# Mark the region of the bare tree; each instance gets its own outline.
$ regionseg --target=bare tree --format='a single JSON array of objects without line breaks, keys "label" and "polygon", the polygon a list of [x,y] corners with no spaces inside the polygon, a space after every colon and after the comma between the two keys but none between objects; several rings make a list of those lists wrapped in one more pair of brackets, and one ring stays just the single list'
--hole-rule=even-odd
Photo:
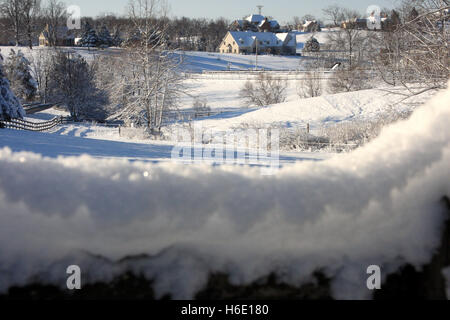
[{"label": "bare tree", "polygon": [[371,88],[370,81],[370,76],[366,69],[365,69],[360,66],[354,65],[350,68],[344,69],[338,69],[334,74],[328,81],[329,92],[333,93],[348,92],[362,90]]},{"label": "bare tree", "polygon": [[59,27],[63,26],[66,19],[66,11],[65,4],[56,0],[49,0],[47,5],[44,10],[44,19],[49,29],[49,42],[51,46],[56,46],[57,42],[58,35],[58,31]]},{"label": "bare tree", "polygon": [[21,11],[23,22],[25,27],[28,44],[31,50],[33,47],[33,37],[35,30],[37,21],[39,17],[41,9],[41,4],[40,0],[21,0]]},{"label": "bare tree", "polygon": [[123,64],[115,91],[119,93],[116,101],[120,102],[121,108],[115,117],[147,127],[152,134],[160,132],[167,110],[176,109],[178,96],[183,93],[182,75],[179,71],[179,66],[182,58],[176,53],[167,49],[167,30],[168,26],[166,1],[152,0],[131,0],[129,7],[129,15],[134,27],[133,36],[127,43],[128,49],[120,58]]},{"label": "bare tree", "polygon": [[[403,21],[387,32],[380,38],[382,50],[375,58],[375,67],[384,81],[392,85],[402,85],[409,89],[411,94],[418,94],[426,91],[445,87],[450,73],[450,58],[448,45],[450,41],[449,27],[450,21],[450,2],[446,0],[415,0],[411,1],[405,1],[399,10],[402,14]],[[420,89],[413,90],[412,85]]]},{"label": "bare tree", "polygon": [[340,25],[345,19],[344,15],[343,8],[337,5],[330,5],[322,10],[325,17],[330,21],[334,24],[332,25],[336,27]]},{"label": "bare tree", "polygon": [[275,104],[285,102],[286,96],[287,80],[277,79],[266,73],[260,73],[256,81],[247,81],[242,89],[241,88],[240,95],[245,102],[248,106],[253,105],[260,107],[266,106],[271,104]]},{"label": "bare tree", "polygon": [[301,20],[306,21],[312,21],[316,20],[315,16],[314,16],[310,14],[305,14],[301,19]]},{"label": "bare tree", "polygon": [[34,78],[37,82],[38,86],[37,90],[37,94],[40,100],[45,103],[48,102],[50,86],[54,57],[56,53],[55,49],[46,48],[38,50],[30,57],[31,69]]},{"label": "bare tree", "polygon": [[297,93],[300,98],[306,98],[317,97],[322,94],[322,81],[320,77],[320,73],[317,71],[310,71],[306,73],[304,78],[300,80],[297,85]]},{"label": "bare tree", "polygon": [[2,13],[9,21],[10,26],[14,33],[14,35],[16,46],[19,46],[20,42],[21,31],[22,17],[22,0],[2,0],[0,3],[0,9]]},{"label": "bare tree", "polygon": [[[333,50],[344,53],[344,57],[348,62],[350,69],[354,63],[354,54],[361,51],[364,45],[364,41],[365,39],[362,33],[358,28],[354,27],[349,27],[345,28],[341,28],[337,31],[332,32],[328,33],[329,44]],[[344,20],[351,21],[357,19],[359,15],[357,12],[350,10],[346,9],[342,9],[342,16]]]},{"label": "bare tree", "polygon": [[103,120],[105,116],[101,105],[106,104],[105,95],[97,87],[95,83],[95,68],[87,62],[84,58],[77,54],[61,51],[56,51],[53,57],[49,90],[52,99],[65,105],[70,113],[72,118],[76,121],[84,119],[87,120]]},{"label": "bare tree", "polygon": [[303,22],[300,17],[296,16],[294,16],[292,22],[289,24],[291,24],[291,28],[299,30],[303,24]]}]

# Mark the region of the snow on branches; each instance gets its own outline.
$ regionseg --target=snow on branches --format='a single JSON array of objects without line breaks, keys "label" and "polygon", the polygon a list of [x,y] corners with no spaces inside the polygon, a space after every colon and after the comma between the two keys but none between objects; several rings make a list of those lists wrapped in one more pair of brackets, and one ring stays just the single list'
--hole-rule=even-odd
[{"label": "snow on branches", "polygon": [[0,120],[7,120],[13,118],[22,118],[26,115],[20,102],[11,90],[9,82],[3,70],[3,58],[0,53]]}]

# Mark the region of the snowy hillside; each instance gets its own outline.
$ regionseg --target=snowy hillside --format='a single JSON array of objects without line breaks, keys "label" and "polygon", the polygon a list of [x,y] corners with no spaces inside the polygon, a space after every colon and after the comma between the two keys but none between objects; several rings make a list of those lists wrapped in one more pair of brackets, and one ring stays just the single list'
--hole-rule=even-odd
[{"label": "snowy hillside", "polygon": [[[390,111],[403,111],[412,110],[419,103],[424,103],[434,92],[416,98],[414,106],[410,104],[408,100],[398,102],[404,99],[402,95],[393,94],[393,88],[389,92],[379,89],[372,89],[345,93],[324,95],[319,97],[306,99],[299,99],[295,92],[295,88],[289,87],[287,102],[261,108],[244,109],[200,120],[202,126],[217,131],[226,131],[244,125],[262,127],[275,125],[289,128],[295,126],[304,127],[309,123],[312,129],[322,127],[331,124],[345,121],[373,119]],[[396,91],[403,92],[398,87]],[[237,104],[243,102],[236,100]],[[232,86],[234,81],[229,81]],[[221,103],[219,99],[216,103]]]},{"label": "snowy hillside", "polygon": [[[367,266],[376,264],[382,267],[384,277],[406,263],[419,267],[429,262],[440,241],[440,232],[446,214],[439,199],[450,194],[450,115],[448,90],[414,113],[411,119],[385,129],[379,138],[355,152],[317,163],[299,163],[284,167],[277,175],[262,177],[257,169],[233,167],[185,166],[172,163],[157,164],[98,159],[89,156],[77,157],[44,158],[33,153],[16,153],[7,148],[0,150],[0,289],[2,293],[13,285],[23,285],[36,279],[63,287],[66,282],[65,268],[72,264],[80,265],[89,283],[98,280],[109,281],[115,276],[130,270],[154,280],[154,288],[158,297],[170,292],[174,298],[191,298],[204,287],[210,273],[227,273],[233,284],[249,283],[274,272],[286,283],[300,285],[310,280],[313,272],[321,268],[331,280],[332,295],[337,298],[370,298],[373,293],[366,288]],[[116,262],[123,257],[146,254],[135,260],[129,259]]]}]

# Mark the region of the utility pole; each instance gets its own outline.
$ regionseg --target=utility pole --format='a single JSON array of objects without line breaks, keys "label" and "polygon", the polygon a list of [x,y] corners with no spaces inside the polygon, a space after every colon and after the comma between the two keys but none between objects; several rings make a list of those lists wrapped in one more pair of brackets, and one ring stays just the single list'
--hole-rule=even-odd
[{"label": "utility pole", "polygon": [[255,71],[257,71],[258,67],[258,39],[259,38],[255,37],[256,45],[256,49],[255,64]]}]

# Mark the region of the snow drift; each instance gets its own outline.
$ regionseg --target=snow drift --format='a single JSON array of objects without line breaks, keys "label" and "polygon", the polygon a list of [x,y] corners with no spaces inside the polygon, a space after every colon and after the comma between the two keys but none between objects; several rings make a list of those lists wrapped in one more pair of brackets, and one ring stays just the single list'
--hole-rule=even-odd
[{"label": "snow drift", "polygon": [[[67,265],[78,264],[82,269],[84,281],[107,280],[130,269],[155,279],[155,290],[159,296],[169,292],[176,298],[190,298],[204,286],[211,272],[226,272],[235,284],[248,283],[275,271],[283,281],[297,286],[309,280],[312,272],[320,268],[331,278],[333,295],[337,298],[370,298],[372,293],[366,289],[367,267],[374,264],[381,266],[384,276],[407,262],[419,267],[428,262],[439,243],[445,214],[439,200],[450,193],[450,89],[416,111],[409,120],[391,126],[383,131],[380,137],[362,149],[319,163],[300,163],[282,168],[276,176],[262,177],[258,169],[231,167],[185,166],[172,163],[154,164],[113,160],[98,160],[87,156],[68,158],[48,159],[32,153],[13,153],[7,148],[0,151],[0,290],[4,291],[13,285],[22,285],[34,280],[65,286]],[[113,263],[118,259],[137,254],[148,254],[136,262]]]}]

